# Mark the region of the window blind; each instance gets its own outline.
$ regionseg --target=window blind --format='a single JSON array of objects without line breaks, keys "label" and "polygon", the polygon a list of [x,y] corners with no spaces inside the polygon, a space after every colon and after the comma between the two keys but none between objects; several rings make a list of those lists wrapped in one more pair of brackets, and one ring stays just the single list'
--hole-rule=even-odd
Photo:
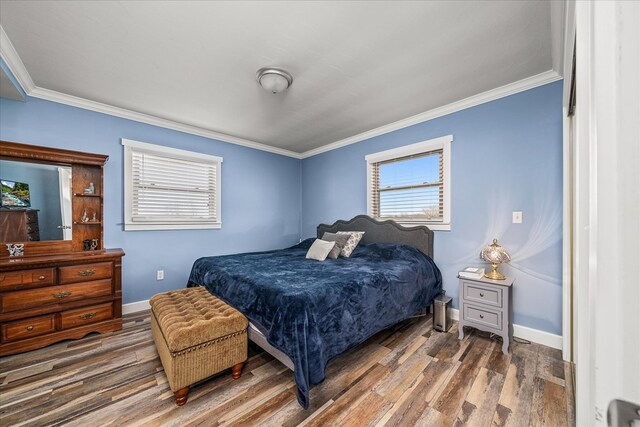
[{"label": "window blind", "polygon": [[132,150],[131,157],[132,202],[131,221],[136,222],[181,223],[209,221],[218,222],[216,199],[217,180],[219,164],[215,162],[202,162],[191,160],[184,160],[172,157],[149,153],[142,150]]},{"label": "window blind", "polygon": [[377,162],[371,163],[370,210],[376,218],[392,219],[404,222],[442,222],[444,217],[444,206],[443,149]]}]

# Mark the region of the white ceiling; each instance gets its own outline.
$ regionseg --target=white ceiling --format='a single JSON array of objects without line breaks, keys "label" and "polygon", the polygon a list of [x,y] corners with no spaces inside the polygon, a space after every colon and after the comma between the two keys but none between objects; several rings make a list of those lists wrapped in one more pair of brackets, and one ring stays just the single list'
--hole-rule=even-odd
[{"label": "white ceiling", "polygon": [[[554,64],[552,40],[554,8],[547,1],[381,2],[259,2],[1,1],[0,23],[37,87],[300,153],[550,70]],[[257,69],[271,65],[285,68],[295,77],[291,89],[275,96],[261,89],[254,79]]]}]

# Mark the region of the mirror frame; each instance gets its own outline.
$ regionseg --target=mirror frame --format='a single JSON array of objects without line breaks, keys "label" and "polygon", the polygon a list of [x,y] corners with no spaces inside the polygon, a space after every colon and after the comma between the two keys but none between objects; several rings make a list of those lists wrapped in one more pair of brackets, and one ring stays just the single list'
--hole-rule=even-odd
[{"label": "mirror frame", "polygon": [[[24,144],[6,141],[0,141],[0,159],[4,160],[72,166],[72,179],[74,179],[77,167],[85,165],[103,167],[109,156],[89,153]],[[19,242],[0,242],[0,258],[10,257],[5,243],[23,243],[25,247],[24,252],[26,257],[58,253],[64,253],[73,252],[73,248],[79,246],[75,243],[77,233],[72,228],[72,240],[62,240]],[[74,203],[72,197],[72,209]]]}]

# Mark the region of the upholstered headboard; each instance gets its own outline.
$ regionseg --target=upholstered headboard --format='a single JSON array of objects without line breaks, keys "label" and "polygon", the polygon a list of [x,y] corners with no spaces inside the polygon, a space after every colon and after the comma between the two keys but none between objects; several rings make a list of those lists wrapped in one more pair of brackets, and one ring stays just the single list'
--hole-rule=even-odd
[{"label": "upholstered headboard", "polygon": [[393,243],[407,245],[414,247],[433,258],[433,232],[427,226],[419,226],[405,227],[391,220],[379,221],[372,218],[366,215],[359,215],[347,221],[338,219],[333,225],[321,224],[317,226],[317,237],[321,238],[325,232],[335,233],[338,231],[365,231],[362,241],[363,244],[380,243]]}]

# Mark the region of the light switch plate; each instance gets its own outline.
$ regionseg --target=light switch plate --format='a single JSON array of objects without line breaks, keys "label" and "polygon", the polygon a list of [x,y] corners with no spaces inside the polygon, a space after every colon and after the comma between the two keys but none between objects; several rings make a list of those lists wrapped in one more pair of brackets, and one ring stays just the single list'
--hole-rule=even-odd
[{"label": "light switch plate", "polygon": [[513,211],[512,214],[512,222],[515,224],[521,224],[522,222],[522,211]]}]

